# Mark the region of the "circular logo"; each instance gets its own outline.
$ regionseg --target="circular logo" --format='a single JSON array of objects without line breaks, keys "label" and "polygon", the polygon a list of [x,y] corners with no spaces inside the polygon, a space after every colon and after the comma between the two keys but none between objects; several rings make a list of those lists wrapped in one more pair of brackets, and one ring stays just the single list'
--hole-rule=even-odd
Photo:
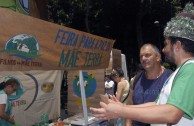
[{"label": "circular logo", "polygon": [[54,84],[50,82],[46,82],[41,85],[41,90],[46,93],[50,93],[53,89],[54,88]]},{"label": "circular logo", "polygon": [[10,55],[12,56],[16,56],[26,60],[30,60],[38,56],[39,56],[39,45],[35,37],[31,35],[25,34],[20,34],[15,36],[9,40],[7,42],[5,47],[5,51],[13,53]]},{"label": "circular logo", "polygon": [[[91,96],[95,93],[96,87],[96,79],[91,75],[93,74],[88,74],[88,72],[83,72],[84,84],[85,91],[86,97],[87,98]],[[79,76],[76,76],[75,80],[73,82],[73,92],[79,97],[81,97],[81,92],[80,87]]]}]

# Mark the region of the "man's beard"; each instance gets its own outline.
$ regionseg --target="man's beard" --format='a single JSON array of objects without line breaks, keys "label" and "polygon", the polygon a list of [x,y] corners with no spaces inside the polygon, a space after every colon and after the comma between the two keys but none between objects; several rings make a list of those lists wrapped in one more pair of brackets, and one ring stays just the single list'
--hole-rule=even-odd
[{"label": "man's beard", "polygon": [[169,63],[170,64],[175,64],[175,58],[174,60],[175,55],[173,49],[173,47],[171,47],[171,51],[170,51],[166,53],[164,53],[165,57],[165,62]]},{"label": "man's beard", "polygon": [[174,59],[175,58],[169,58],[168,56],[168,59],[165,55],[165,63],[168,63],[170,65],[166,68],[173,70],[172,71],[176,70],[177,65],[175,64]]},{"label": "man's beard", "polygon": [[165,57],[165,62],[172,64],[174,64],[174,59],[170,57],[166,56]]},{"label": "man's beard", "polygon": [[165,56],[165,62],[171,65],[175,65],[175,61],[173,52],[164,54]]}]

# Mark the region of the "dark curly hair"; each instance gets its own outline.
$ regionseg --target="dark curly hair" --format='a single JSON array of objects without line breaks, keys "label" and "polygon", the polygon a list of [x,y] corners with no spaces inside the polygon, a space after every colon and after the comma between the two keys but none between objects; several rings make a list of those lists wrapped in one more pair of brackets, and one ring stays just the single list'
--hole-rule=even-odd
[{"label": "dark curly hair", "polygon": [[118,76],[119,77],[124,77],[124,73],[122,69],[120,68],[115,68],[117,69],[113,69],[113,70],[110,76],[111,76],[111,78]]},{"label": "dark curly hair", "polygon": [[194,41],[188,39],[177,37],[169,37],[169,38],[171,41],[171,45],[175,44],[177,42],[175,41],[180,41],[182,46],[185,51],[185,52],[190,53],[193,57],[194,55]]},{"label": "dark curly hair", "polygon": [[15,84],[19,85],[19,83],[16,79],[12,78],[10,79],[5,82],[1,82],[0,85],[0,90],[2,90],[9,85],[15,85]]}]

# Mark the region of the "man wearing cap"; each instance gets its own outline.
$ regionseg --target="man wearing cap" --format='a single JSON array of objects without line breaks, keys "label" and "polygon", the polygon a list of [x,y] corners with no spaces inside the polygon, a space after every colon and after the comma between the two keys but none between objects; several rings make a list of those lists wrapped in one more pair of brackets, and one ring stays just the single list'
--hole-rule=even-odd
[{"label": "man wearing cap", "polygon": [[139,105],[124,105],[119,102],[115,97],[112,97],[108,104],[100,102],[101,108],[89,108],[93,112],[95,116],[101,119],[111,119],[121,117],[143,122],[147,123],[151,123],[152,126],[194,126],[194,91],[193,93],[194,85],[194,8],[192,3],[188,3],[185,7],[183,11],[169,21],[164,31],[165,41],[165,46],[163,50],[166,60],[176,64],[177,68],[171,75],[167,80],[164,85],[156,102],[152,102]]}]

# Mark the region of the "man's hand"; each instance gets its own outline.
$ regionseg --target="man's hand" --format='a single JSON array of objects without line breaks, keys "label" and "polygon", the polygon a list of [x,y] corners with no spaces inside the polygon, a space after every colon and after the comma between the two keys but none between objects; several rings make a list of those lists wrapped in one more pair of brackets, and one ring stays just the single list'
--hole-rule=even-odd
[{"label": "man's hand", "polygon": [[97,118],[105,120],[119,118],[120,116],[120,112],[121,114],[123,110],[123,106],[125,106],[121,103],[117,101],[112,101],[114,100],[109,99],[109,103],[107,104],[103,102],[100,102],[100,104],[101,108],[94,108],[90,107],[90,109],[95,117],[97,117]]}]

